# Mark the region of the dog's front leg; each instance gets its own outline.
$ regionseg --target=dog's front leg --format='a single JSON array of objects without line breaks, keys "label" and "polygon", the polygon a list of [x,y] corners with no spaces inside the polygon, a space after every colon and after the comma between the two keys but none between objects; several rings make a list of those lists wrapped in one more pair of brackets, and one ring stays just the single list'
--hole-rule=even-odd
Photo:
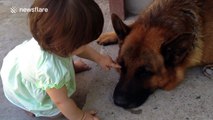
[{"label": "dog's front leg", "polygon": [[204,70],[202,70],[204,75],[211,79],[213,79],[213,64],[209,65],[207,65],[202,69]]},{"label": "dog's front leg", "polygon": [[115,32],[108,32],[106,33],[105,33],[101,35],[100,36],[97,40],[97,42],[98,44],[106,46],[106,45],[117,44],[118,42],[118,38]]}]

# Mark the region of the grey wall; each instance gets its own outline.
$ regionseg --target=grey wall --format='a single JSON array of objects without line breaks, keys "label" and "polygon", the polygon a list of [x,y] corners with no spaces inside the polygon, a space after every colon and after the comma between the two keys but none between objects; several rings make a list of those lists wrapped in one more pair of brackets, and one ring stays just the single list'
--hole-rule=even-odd
[{"label": "grey wall", "polygon": [[144,10],[153,0],[125,0],[125,9],[128,14],[131,14],[136,15],[140,13],[140,11]]}]

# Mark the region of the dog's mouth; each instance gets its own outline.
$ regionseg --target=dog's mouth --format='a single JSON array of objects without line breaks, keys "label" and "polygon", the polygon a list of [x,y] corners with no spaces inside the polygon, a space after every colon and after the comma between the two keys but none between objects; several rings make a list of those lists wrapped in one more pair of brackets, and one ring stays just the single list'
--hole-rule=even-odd
[{"label": "dog's mouth", "polygon": [[119,92],[116,88],[113,95],[114,104],[118,106],[123,107],[125,109],[127,109],[136,108],[145,103],[148,98],[153,92],[154,91],[146,90],[142,90],[144,91],[139,93],[141,94],[136,93],[138,94],[133,94],[125,93],[120,91]]}]

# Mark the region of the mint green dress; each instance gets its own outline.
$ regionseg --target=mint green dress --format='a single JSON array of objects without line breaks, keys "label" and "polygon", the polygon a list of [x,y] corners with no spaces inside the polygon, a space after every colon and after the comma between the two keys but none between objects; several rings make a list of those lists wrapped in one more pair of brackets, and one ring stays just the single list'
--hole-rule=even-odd
[{"label": "mint green dress", "polygon": [[9,52],[5,58],[4,58],[1,70],[1,75],[3,86],[3,90],[6,97],[10,102],[19,107],[27,111],[34,113],[37,117],[42,116],[51,117],[59,114],[61,112],[57,108],[53,103],[50,98],[46,92],[46,89],[50,88],[54,88],[58,89],[66,86],[68,93],[69,98],[73,94],[76,89],[75,77],[74,70],[71,57],[65,58],[60,57],[54,54],[52,54],[41,49],[36,40],[33,38],[30,40],[26,41],[19,45]]}]

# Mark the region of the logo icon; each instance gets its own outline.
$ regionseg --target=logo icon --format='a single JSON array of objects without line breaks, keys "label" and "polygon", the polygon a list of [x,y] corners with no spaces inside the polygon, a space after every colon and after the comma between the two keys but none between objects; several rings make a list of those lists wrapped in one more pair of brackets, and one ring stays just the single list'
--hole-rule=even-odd
[{"label": "logo icon", "polygon": [[13,12],[13,14],[18,12],[17,8],[15,7],[11,7],[10,10],[12,14]]}]

